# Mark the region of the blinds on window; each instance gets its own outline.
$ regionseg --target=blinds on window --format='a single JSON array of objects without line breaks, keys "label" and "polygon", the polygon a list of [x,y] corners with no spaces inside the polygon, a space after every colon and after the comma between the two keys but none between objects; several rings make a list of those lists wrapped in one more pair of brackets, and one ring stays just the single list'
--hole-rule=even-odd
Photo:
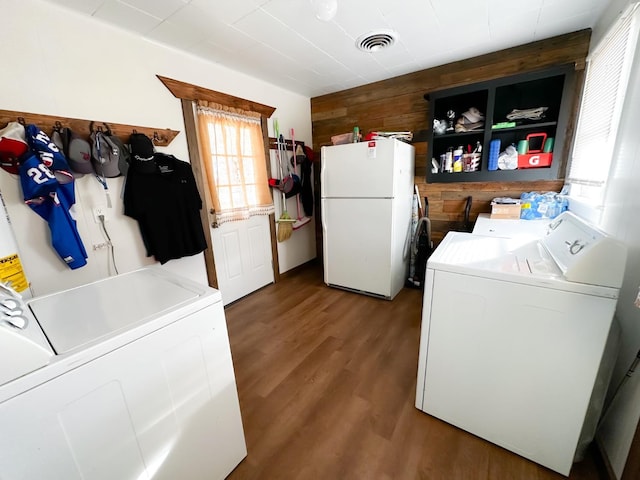
[{"label": "blinds on window", "polygon": [[614,151],[616,137],[638,35],[638,4],[634,3],[618,20],[589,56],[582,99],[567,182],[571,185],[570,196],[581,197],[597,205],[602,201]]}]

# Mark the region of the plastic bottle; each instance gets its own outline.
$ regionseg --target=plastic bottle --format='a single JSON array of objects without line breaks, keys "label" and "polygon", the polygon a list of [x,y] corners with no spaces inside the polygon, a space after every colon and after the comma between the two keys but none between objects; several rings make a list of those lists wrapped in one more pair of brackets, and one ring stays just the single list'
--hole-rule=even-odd
[{"label": "plastic bottle", "polygon": [[457,173],[458,172],[462,172],[463,168],[462,163],[462,157],[464,150],[463,146],[458,146],[453,152],[453,164],[452,168],[453,172]]},{"label": "plastic bottle", "polygon": [[445,161],[444,172],[448,173],[452,173],[453,169],[453,151],[452,147],[449,147],[446,153]]},{"label": "plastic bottle", "polygon": [[353,143],[358,143],[359,141],[359,127],[357,126],[355,126],[353,130]]}]

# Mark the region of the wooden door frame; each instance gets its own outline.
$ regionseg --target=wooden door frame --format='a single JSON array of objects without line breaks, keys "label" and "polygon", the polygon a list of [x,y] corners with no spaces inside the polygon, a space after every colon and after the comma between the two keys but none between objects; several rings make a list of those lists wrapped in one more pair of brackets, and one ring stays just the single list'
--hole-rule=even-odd
[{"label": "wooden door frame", "polygon": [[[209,285],[214,288],[219,288],[213,251],[213,245],[211,235],[213,209],[211,197],[205,178],[203,163],[200,153],[195,108],[195,102],[201,100],[214,102],[219,104],[260,114],[267,172],[270,173],[270,155],[267,119],[271,117],[275,108],[223,93],[211,90],[158,75],[156,75],[175,97],[181,100],[182,111],[184,120],[189,159],[199,191],[203,192],[205,208],[201,208],[200,215],[208,250],[211,254],[204,253],[206,271]],[[270,214],[269,219],[273,274],[275,283],[280,280],[276,230],[275,214]]]}]

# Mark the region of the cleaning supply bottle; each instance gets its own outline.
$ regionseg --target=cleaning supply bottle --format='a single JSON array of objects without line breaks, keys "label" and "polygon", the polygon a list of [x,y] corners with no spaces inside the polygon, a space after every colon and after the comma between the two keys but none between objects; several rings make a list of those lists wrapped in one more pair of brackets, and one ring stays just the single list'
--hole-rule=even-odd
[{"label": "cleaning supply bottle", "polygon": [[452,173],[453,171],[453,148],[449,147],[446,152],[444,171],[444,172],[448,173]]},{"label": "cleaning supply bottle", "polygon": [[456,173],[458,172],[462,172],[463,168],[462,167],[462,158],[464,150],[462,146],[457,147],[453,152],[453,160],[452,171]]}]

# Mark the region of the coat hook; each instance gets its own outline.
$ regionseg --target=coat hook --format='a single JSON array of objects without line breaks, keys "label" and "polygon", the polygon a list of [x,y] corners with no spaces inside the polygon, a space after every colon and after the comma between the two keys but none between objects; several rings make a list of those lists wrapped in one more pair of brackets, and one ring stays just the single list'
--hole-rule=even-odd
[{"label": "coat hook", "polygon": [[26,123],[24,117],[21,117],[21,116],[17,118],[17,121],[24,126],[25,124],[26,126]]},{"label": "coat hook", "polygon": [[54,128],[55,131],[61,132],[63,128],[63,127],[60,121],[55,121]]},{"label": "coat hook", "polygon": [[112,132],[109,126],[106,122],[103,122],[103,124],[106,130],[106,134],[109,136],[112,136]]}]

